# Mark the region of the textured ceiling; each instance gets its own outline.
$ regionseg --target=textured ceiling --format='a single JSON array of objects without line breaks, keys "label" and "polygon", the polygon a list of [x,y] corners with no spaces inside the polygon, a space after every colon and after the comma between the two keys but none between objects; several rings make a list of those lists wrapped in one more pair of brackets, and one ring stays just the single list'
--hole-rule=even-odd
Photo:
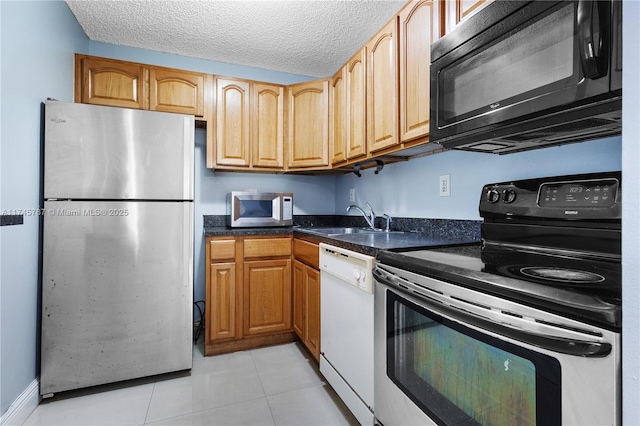
[{"label": "textured ceiling", "polygon": [[210,60],[315,77],[327,77],[332,75],[376,33],[407,2],[387,0],[273,0],[252,1],[238,0],[165,1],[161,0],[67,0],[66,2],[87,35],[91,40]]}]

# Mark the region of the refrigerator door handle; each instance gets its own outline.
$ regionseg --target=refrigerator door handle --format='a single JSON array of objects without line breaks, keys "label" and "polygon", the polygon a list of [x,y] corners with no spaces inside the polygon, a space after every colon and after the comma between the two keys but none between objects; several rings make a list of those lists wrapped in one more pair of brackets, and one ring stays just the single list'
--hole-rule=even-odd
[{"label": "refrigerator door handle", "polygon": [[195,153],[194,140],[194,118],[190,116],[184,117],[184,139],[183,143],[184,149],[184,174],[185,172],[184,181],[184,200],[194,200],[194,157]]},{"label": "refrigerator door handle", "polygon": [[183,237],[183,265],[186,265],[185,270],[185,279],[183,282],[183,287],[188,287],[192,285],[193,281],[193,274],[194,246],[192,237],[194,232],[193,225],[193,213],[194,207],[192,202],[184,202],[184,213],[183,224],[184,228]]}]

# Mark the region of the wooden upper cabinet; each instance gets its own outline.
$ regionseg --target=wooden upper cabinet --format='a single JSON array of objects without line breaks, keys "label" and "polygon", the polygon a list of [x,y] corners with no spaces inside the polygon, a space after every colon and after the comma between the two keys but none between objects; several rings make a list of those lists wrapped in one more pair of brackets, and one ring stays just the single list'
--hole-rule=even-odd
[{"label": "wooden upper cabinet", "polygon": [[346,66],[338,71],[331,81],[329,96],[330,130],[329,141],[330,139],[330,150],[331,164],[334,165],[347,160],[346,151],[346,121],[347,117],[346,110],[346,83],[345,78]]},{"label": "wooden upper cabinet", "polygon": [[251,122],[252,132],[251,148],[252,152],[252,166],[257,167],[284,168],[284,86],[256,83],[252,87],[252,118]]},{"label": "wooden upper cabinet", "polygon": [[367,151],[366,144],[367,128],[366,109],[367,96],[366,87],[367,74],[366,65],[366,48],[363,47],[346,65],[347,111],[347,158],[352,159],[366,155]]},{"label": "wooden upper cabinet", "polygon": [[330,95],[330,116],[331,127],[330,134],[331,156],[331,164],[335,165],[346,160],[351,160],[366,155],[366,121],[366,49],[362,48],[331,80]]},{"label": "wooden upper cabinet", "polygon": [[76,54],[75,101],[83,103],[188,114],[200,117],[205,116],[205,74],[169,68],[159,67],[105,58]]},{"label": "wooden upper cabinet", "polygon": [[205,78],[204,74],[164,68],[154,67],[149,68],[149,109],[159,111],[188,114],[200,117],[204,116],[204,88]]},{"label": "wooden upper cabinet", "polygon": [[249,93],[250,83],[245,81],[220,78],[216,78],[215,139],[216,163],[220,165],[237,166],[250,166],[250,102]]},{"label": "wooden upper cabinet", "polygon": [[294,168],[321,167],[328,166],[329,139],[328,134],[329,122],[328,102],[329,84],[328,80],[319,80],[310,82],[291,85],[287,89],[288,125],[288,134],[287,138],[289,154],[288,163],[289,167]]},{"label": "wooden upper cabinet", "polygon": [[81,55],[76,54],[76,77],[75,94],[76,102],[91,104],[142,109],[148,109],[147,96],[147,70],[140,64],[131,63]]},{"label": "wooden upper cabinet", "polygon": [[397,27],[397,17],[392,20],[375,36],[367,44],[367,81],[368,85],[367,112],[367,119],[369,150],[371,152],[393,147],[399,144],[398,131],[398,98]]},{"label": "wooden upper cabinet", "polygon": [[473,15],[493,1],[494,0],[441,0],[442,19],[441,24],[441,36],[454,30],[456,26]]},{"label": "wooden upper cabinet", "polygon": [[400,102],[400,142],[405,142],[428,136],[429,132],[430,109],[430,51],[431,45],[440,35],[439,2],[434,0],[417,0],[408,3],[401,11],[399,15],[399,44],[400,84],[399,94]]}]

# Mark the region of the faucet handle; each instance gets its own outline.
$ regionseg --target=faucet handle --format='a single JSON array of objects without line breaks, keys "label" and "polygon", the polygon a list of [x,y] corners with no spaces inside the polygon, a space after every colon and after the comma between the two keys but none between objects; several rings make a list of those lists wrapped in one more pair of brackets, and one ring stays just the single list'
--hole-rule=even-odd
[{"label": "faucet handle", "polygon": [[390,230],[390,223],[392,222],[392,218],[388,215],[386,214],[381,215],[386,219],[386,224],[385,231],[389,232]]},{"label": "faucet handle", "polygon": [[375,218],[375,214],[371,206],[367,201],[366,204],[369,207],[370,211],[370,215],[373,220]]}]

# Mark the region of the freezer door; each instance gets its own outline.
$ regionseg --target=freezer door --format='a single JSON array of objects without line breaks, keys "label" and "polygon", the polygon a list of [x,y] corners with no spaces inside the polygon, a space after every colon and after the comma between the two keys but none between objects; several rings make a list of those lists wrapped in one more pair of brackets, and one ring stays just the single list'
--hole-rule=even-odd
[{"label": "freezer door", "polygon": [[194,117],[186,115],[81,104],[47,101],[45,107],[44,142],[44,199],[92,199],[193,200],[194,158]]},{"label": "freezer door", "polygon": [[41,395],[192,368],[193,301],[193,202],[85,202],[55,201],[45,203],[43,251],[41,370]]}]

